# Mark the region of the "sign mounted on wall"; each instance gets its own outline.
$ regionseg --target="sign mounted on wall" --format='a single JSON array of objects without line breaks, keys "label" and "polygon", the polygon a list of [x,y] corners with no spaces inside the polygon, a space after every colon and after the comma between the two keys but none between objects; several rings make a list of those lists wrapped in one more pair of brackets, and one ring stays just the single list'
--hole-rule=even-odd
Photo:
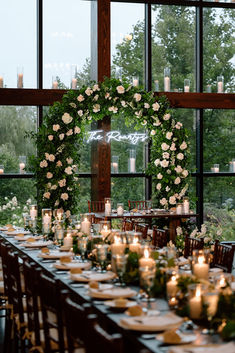
[{"label": "sign mounted on wall", "polygon": [[105,132],[102,130],[93,130],[88,132],[88,135],[85,142],[89,143],[93,141],[98,141],[103,140],[109,143],[112,141],[122,142],[126,142],[132,144],[132,145],[136,145],[140,142],[145,142],[148,138],[148,137],[147,133],[139,133],[137,132],[131,133],[124,135],[119,131],[115,130],[109,132]]}]

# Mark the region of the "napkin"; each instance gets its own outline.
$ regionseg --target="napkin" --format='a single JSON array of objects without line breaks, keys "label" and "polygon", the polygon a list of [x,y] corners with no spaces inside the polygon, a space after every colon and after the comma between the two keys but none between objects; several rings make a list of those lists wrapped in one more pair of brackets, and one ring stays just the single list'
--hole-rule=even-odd
[{"label": "napkin", "polygon": [[197,346],[199,347],[193,346],[186,346],[182,347],[176,346],[178,347],[172,347],[169,352],[170,353],[215,353],[225,353],[223,352],[230,353],[234,353],[235,351],[235,343],[233,342],[229,342],[231,343],[216,345],[215,343],[213,346],[213,344],[206,346]]},{"label": "napkin", "polygon": [[182,322],[183,322],[183,318],[179,317],[173,313],[169,312],[167,314],[160,316],[145,316],[122,318],[120,321],[121,326],[122,326],[127,329],[135,330],[140,331],[161,331],[168,330],[174,328],[179,327]]},{"label": "napkin", "polygon": [[23,246],[27,248],[36,248],[45,247],[50,245],[54,243],[51,241],[42,241],[38,240],[40,241],[28,242],[21,244],[21,246]]},{"label": "napkin", "polygon": [[71,280],[84,282],[95,281],[105,281],[113,279],[116,276],[115,273],[114,273],[110,271],[104,273],[100,273],[93,271],[85,271],[81,274],[70,274]]},{"label": "napkin", "polygon": [[89,295],[92,297],[103,299],[107,299],[124,298],[129,298],[134,296],[138,293],[130,288],[118,288],[113,287],[115,288],[101,290],[93,288],[89,288]]}]

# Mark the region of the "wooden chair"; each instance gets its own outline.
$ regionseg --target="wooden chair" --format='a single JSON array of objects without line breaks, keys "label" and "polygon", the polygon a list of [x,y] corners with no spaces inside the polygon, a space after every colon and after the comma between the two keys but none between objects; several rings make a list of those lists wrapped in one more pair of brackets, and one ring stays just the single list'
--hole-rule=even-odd
[{"label": "wooden chair", "polygon": [[112,335],[107,332],[98,324],[97,319],[97,315],[91,314],[89,315],[88,315],[85,322],[87,325],[87,333],[88,331],[91,338],[89,338],[86,334],[86,341],[85,343],[86,353],[111,353],[109,352],[116,353],[123,353],[123,347],[122,336],[119,334],[112,334]]},{"label": "wooden chair", "polygon": [[140,232],[142,233],[142,237],[143,239],[147,239],[148,235],[148,231],[149,225],[140,223],[135,223],[134,225],[134,229],[136,232]]},{"label": "wooden chair", "polygon": [[122,221],[122,231],[132,231],[134,228],[134,222],[132,220],[126,219],[124,218]]},{"label": "wooden chair", "polygon": [[105,208],[105,205],[104,201],[92,201],[88,200],[88,209],[89,213],[95,213],[104,212]]},{"label": "wooden chair", "polygon": [[168,231],[166,230],[158,229],[157,226],[153,226],[152,243],[152,245],[157,247],[162,248],[165,246],[167,246],[167,244],[169,240]]},{"label": "wooden chair", "polygon": [[58,279],[54,279],[49,277],[44,273],[40,273],[38,291],[40,299],[43,321],[43,333],[44,343],[41,338],[41,344],[43,345],[44,353],[50,353],[54,351],[61,353],[65,353],[64,332],[62,313],[60,291],[60,283]]},{"label": "wooden chair", "polygon": [[187,235],[186,235],[185,239],[184,252],[184,257],[188,258],[186,257],[192,256],[193,249],[194,250],[199,250],[203,249],[204,245],[204,241],[203,238],[197,239],[199,238],[192,238]]},{"label": "wooden chair", "polygon": [[229,245],[221,244],[218,239],[215,241],[214,249],[214,253],[213,257],[212,264],[213,267],[217,267],[222,269],[226,272],[232,272],[233,262],[235,249],[235,245]]},{"label": "wooden chair", "polygon": [[128,204],[129,210],[135,209],[140,210],[141,210],[145,209],[147,204],[145,200],[140,201],[136,201],[128,200]]}]

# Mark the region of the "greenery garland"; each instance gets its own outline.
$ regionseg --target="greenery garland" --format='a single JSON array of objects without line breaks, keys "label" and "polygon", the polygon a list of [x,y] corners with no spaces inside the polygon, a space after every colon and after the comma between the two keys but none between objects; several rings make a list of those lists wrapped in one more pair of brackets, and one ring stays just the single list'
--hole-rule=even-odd
[{"label": "greenery garland", "polygon": [[163,96],[156,99],[153,92],[147,92],[131,85],[127,82],[108,78],[103,83],[94,83],[88,87],[84,86],[79,90],[71,90],[63,96],[62,102],[55,102],[44,119],[43,123],[35,137],[38,152],[38,156],[33,156],[31,160],[36,177],[36,184],[39,195],[38,199],[40,208],[62,208],[66,213],[67,217],[77,212],[77,202],[79,194],[79,180],[76,174],[80,166],[79,148],[83,143],[86,134],[85,127],[93,121],[101,120],[106,116],[112,116],[121,114],[125,116],[125,122],[127,126],[134,123],[136,130],[145,127],[152,142],[151,153],[151,160],[145,173],[153,177],[153,196],[159,206],[166,208],[173,206],[185,195],[188,186],[187,182],[188,172],[186,166],[189,153],[186,130],[179,121],[175,121],[170,113],[168,100]]}]

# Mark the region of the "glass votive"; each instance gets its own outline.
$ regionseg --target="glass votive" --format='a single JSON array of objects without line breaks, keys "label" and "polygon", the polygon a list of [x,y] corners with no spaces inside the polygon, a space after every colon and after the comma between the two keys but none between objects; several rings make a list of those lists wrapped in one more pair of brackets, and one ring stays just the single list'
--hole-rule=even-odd
[{"label": "glass votive", "polygon": [[164,68],[164,90],[165,92],[169,92],[170,90],[170,69],[171,68],[168,67]]},{"label": "glass votive", "polygon": [[145,266],[140,265],[139,269],[140,279],[140,287],[146,292],[147,296],[148,302],[150,302],[151,295],[151,291],[153,287],[156,274],[156,264],[157,263],[153,262],[152,263],[144,265]]},{"label": "glass votive", "polygon": [[119,167],[119,156],[112,156],[111,169],[111,173],[118,173]]},{"label": "glass votive", "polygon": [[154,88],[155,92],[158,92],[159,90],[159,80],[155,80],[154,83]]},{"label": "glass votive", "polygon": [[23,67],[17,67],[17,88],[23,88],[23,71],[24,73]]},{"label": "glass votive", "polygon": [[193,264],[192,268],[193,270],[193,274],[199,279],[209,280],[208,279],[209,271],[209,256],[208,252],[202,250],[198,250],[197,253],[194,249],[193,254]]},{"label": "glass votive", "polygon": [[95,247],[97,251],[97,259],[100,265],[100,272],[106,272],[106,265],[108,249],[108,245],[104,244],[96,244]]},{"label": "glass votive", "polygon": [[57,77],[52,77],[52,89],[58,89],[59,87],[58,80],[57,82]]},{"label": "glass votive", "polygon": [[58,209],[54,209],[53,214],[54,218],[59,221],[61,221],[63,218],[64,213],[62,208]]},{"label": "glass votive", "polygon": [[189,199],[188,197],[184,197],[183,200],[183,213],[185,214],[189,214],[190,210],[190,204]]},{"label": "glass votive", "polygon": [[132,149],[129,152],[128,167],[128,172],[131,173],[135,173],[136,171],[136,150]]},{"label": "glass votive", "polygon": [[172,273],[172,275],[166,284],[167,294],[168,299],[172,297],[175,297],[177,293],[179,290],[178,286],[177,285],[178,275],[175,271],[175,273]]},{"label": "glass votive", "polygon": [[112,255],[112,259],[114,272],[118,275],[119,281],[120,282],[115,284],[124,287],[125,285],[124,279],[124,275],[126,270],[127,259],[127,255],[123,254],[114,254],[116,255]]},{"label": "glass votive", "polygon": [[189,308],[190,318],[193,319],[200,319],[202,314],[202,294],[206,289],[206,287],[201,284],[192,284],[188,286],[188,290],[189,294],[188,299]]},{"label": "glass votive", "polygon": [[110,216],[112,212],[112,202],[111,198],[106,198],[104,199],[105,205],[105,216]]},{"label": "glass votive", "polygon": [[23,213],[24,228],[24,229],[28,229],[30,220],[30,217],[28,213]]},{"label": "glass votive", "polygon": [[0,174],[4,174],[4,165],[0,165]]},{"label": "glass votive", "polygon": [[211,93],[212,91],[212,86],[213,85],[210,84],[206,85],[206,91],[207,93]]},{"label": "glass votive", "polygon": [[78,238],[78,246],[79,252],[81,256],[82,261],[85,262],[85,258],[87,249],[88,238],[87,236],[83,236]]},{"label": "glass votive", "polygon": [[132,80],[132,84],[134,87],[138,87],[139,85],[139,77],[137,76],[133,76]]},{"label": "glass votive", "polygon": [[185,93],[190,92],[190,80],[189,79],[185,79],[184,82],[184,92],[187,92]]},{"label": "glass votive", "polygon": [[111,222],[106,220],[105,221],[101,221],[100,224],[100,234],[102,235],[103,239],[103,240],[107,239],[107,238],[111,233]]},{"label": "glass votive", "polygon": [[211,166],[211,172],[218,173],[219,171],[219,164],[214,164],[212,168]]},{"label": "glass votive", "polygon": [[19,156],[19,172],[20,174],[24,174],[25,172],[26,160],[26,156]]},{"label": "glass votive", "polygon": [[124,236],[123,238],[122,234],[118,234],[120,235],[114,235],[114,241],[111,245],[111,248],[112,256],[115,255],[120,255],[124,254],[126,246],[126,242],[124,240]]},{"label": "glass votive", "polygon": [[231,172],[235,173],[235,159],[232,159],[231,163],[230,161],[230,172]]},{"label": "glass votive", "polygon": [[169,308],[173,310],[177,308],[178,302],[177,298],[174,296],[172,298],[171,296],[168,300],[168,304]]},{"label": "glass votive", "polygon": [[215,315],[217,311],[218,304],[219,298],[219,292],[216,290],[212,290],[208,291],[207,293],[207,291],[203,293],[202,298],[203,303],[206,308],[207,316],[208,320],[210,321]]},{"label": "glass votive", "polygon": [[32,220],[36,219],[38,214],[38,210],[37,205],[30,205],[29,210],[30,212],[30,216]]},{"label": "glass votive", "polygon": [[86,235],[90,235],[91,227],[90,215],[89,213],[85,213],[80,215],[81,225],[80,229],[82,233]]},{"label": "glass votive", "polygon": [[223,93],[224,91],[224,78],[221,74],[221,76],[218,76],[217,79],[217,93]]},{"label": "glass votive", "polygon": [[123,216],[124,212],[124,203],[117,203],[117,216]]},{"label": "glass votive", "polygon": [[116,68],[115,73],[115,77],[121,81],[122,79],[122,68],[120,67],[121,68]]},{"label": "glass votive", "polygon": [[59,220],[56,220],[55,223],[55,240],[58,245],[62,245],[64,237],[64,234],[63,221]]},{"label": "glass votive", "polygon": [[48,208],[49,209],[42,209],[42,230],[44,234],[49,234],[51,229],[52,210]]},{"label": "glass votive", "polygon": [[177,203],[176,208],[176,214],[181,215],[183,212],[183,205],[181,203]]},{"label": "glass votive", "polygon": [[217,290],[222,290],[228,286],[231,286],[232,280],[232,274],[228,273],[223,273],[214,277],[214,281],[215,287]]},{"label": "glass votive", "polygon": [[71,89],[77,89],[77,67],[76,65],[72,65],[71,68]]},{"label": "glass votive", "polygon": [[4,78],[2,74],[0,74],[0,88],[3,88],[4,86]]}]

